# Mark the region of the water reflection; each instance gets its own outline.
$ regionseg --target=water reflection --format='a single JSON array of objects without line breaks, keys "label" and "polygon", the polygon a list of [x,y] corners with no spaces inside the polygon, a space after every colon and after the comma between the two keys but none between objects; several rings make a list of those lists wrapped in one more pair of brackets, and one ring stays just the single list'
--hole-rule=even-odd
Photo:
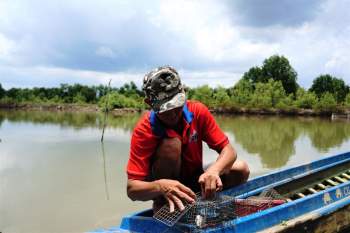
[{"label": "water reflection", "polygon": [[106,163],[106,159],[105,146],[103,141],[101,141],[101,149],[103,161],[103,165],[104,179],[105,186],[106,200],[109,200],[109,194],[108,181],[107,174]]},{"label": "water reflection", "polygon": [[350,123],[345,121],[332,121],[323,119],[314,119],[316,120],[301,121],[302,127],[306,132],[311,140],[313,146],[321,152],[328,152],[329,148],[338,147],[350,138]]},{"label": "water reflection", "polygon": [[329,149],[340,145],[349,139],[350,135],[350,123],[343,121],[333,122],[327,119],[317,118],[300,118],[278,117],[260,117],[252,116],[250,117],[240,116],[238,117],[218,117],[218,122],[224,130],[233,134],[237,143],[241,144],[244,149],[251,154],[258,154],[264,166],[268,168],[278,168],[284,166],[288,161],[291,156],[295,154],[295,141],[302,135],[309,137],[313,146],[320,152],[328,152]]},{"label": "water reflection", "polygon": [[234,135],[236,141],[240,144],[251,154],[257,154],[259,155],[264,166],[271,168],[278,168],[286,164],[290,156],[295,153],[295,148],[294,143],[300,134],[301,130],[295,123],[295,120],[283,118],[271,118],[249,117],[235,117],[234,119],[226,117],[224,118],[220,118],[219,122],[224,130],[230,132]]},{"label": "water reflection", "polygon": [[[229,117],[225,116],[217,116],[216,118],[219,124],[225,131],[233,134],[236,142],[240,144],[249,154],[257,154],[261,159],[263,166],[267,168],[278,168],[284,166],[288,161],[291,156],[295,154],[295,141],[301,136],[305,136],[309,138],[313,147],[320,152],[328,152],[329,149],[339,146],[350,138],[350,123],[345,121],[332,121],[322,118],[304,118],[280,117],[242,116]],[[0,128],[2,122],[6,119],[11,122],[30,122],[36,124],[57,124],[63,127],[73,128],[77,130],[88,127],[97,128],[102,128],[103,124],[103,113],[82,113],[60,112],[20,111],[0,111]],[[140,114],[130,114],[130,115],[114,117],[112,116],[108,118],[108,127],[122,129],[127,132],[130,132],[140,117]]]},{"label": "water reflection", "polygon": [[[34,124],[55,124],[65,128],[73,128],[79,130],[87,127],[98,128],[103,128],[104,116],[102,113],[96,113],[66,112],[34,111],[12,111],[0,110],[0,127],[2,120],[6,119],[11,122],[30,122]],[[140,116],[140,114],[130,114],[130,115],[114,117],[109,117],[107,122],[108,127],[119,128],[129,132],[133,128]]]},{"label": "water reflection", "polygon": [[[140,117],[139,113],[115,118],[109,115],[104,143],[100,144],[103,122],[103,113],[79,113],[24,111],[0,111],[0,175],[1,179],[0,192],[0,200],[8,200],[0,203],[0,232],[83,232],[94,229],[118,225],[123,215],[150,207],[151,203],[133,202],[126,195],[126,179],[125,166],[128,159],[131,130]],[[276,169],[305,163],[326,156],[325,152],[339,153],[350,148],[350,121],[331,122],[325,118],[252,117],[237,116],[232,117],[216,116],[219,125],[228,133],[239,150],[241,157],[249,163],[253,175],[261,175]],[[35,210],[35,214],[29,215],[22,209]]]},{"label": "water reflection", "polygon": [[[328,152],[329,148],[339,146],[344,142],[348,140],[350,136],[350,125],[348,122],[338,121],[333,122],[327,119],[317,118],[300,118],[278,117],[262,117],[252,116],[248,117],[244,116],[232,117],[217,116],[217,120],[219,124],[225,131],[233,134],[237,143],[241,144],[246,151],[250,154],[256,154],[260,156],[263,166],[270,168],[278,168],[284,166],[288,161],[291,156],[295,154],[295,142],[300,135],[305,135],[310,138],[312,145],[320,152]],[[11,122],[30,122],[36,124],[57,124],[63,127],[69,127],[78,130],[88,127],[97,128],[102,128],[104,115],[101,113],[83,113],[61,112],[21,111],[0,111],[0,128],[2,122],[6,119]],[[123,129],[125,131],[131,131],[141,114],[131,114],[126,116],[108,117],[108,127]]]}]

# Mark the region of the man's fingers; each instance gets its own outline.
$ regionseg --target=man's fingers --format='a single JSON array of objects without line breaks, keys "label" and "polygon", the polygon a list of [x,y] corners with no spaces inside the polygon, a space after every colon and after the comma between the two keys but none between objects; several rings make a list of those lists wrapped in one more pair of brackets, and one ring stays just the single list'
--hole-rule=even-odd
[{"label": "man's fingers", "polygon": [[177,192],[177,196],[178,196],[182,199],[186,200],[188,202],[193,203],[195,201],[194,198],[193,198],[186,193],[181,191],[182,190],[178,190]]},{"label": "man's fingers", "polygon": [[177,196],[173,195],[172,194],[172,199],[180,211],[183,211],[185,208],[182,202]]},{"label": "man's fingers", "polygon": [[210,179],[207,179],[205,185],[205,198],[210,198],[212,194],[212,190],[211,186],[212,188],[211,183],[212,183]]},{"label": "man's fingers", "polygon": [[221,191],[223,189],[223,185],[220,177],[218,177],[216,181],[216,185],[217,185],[216,191]]},{"label": "man's fingers", "polygon": [[201,189],[201,196],[205,198],[205,183],[200,183]]},{"label": "man's fingers", "polygon": [[169,206],[169,211],[170,213],[174,212],[174,202],[170,199],[172,198],[170,198],[166,196],[167,197],[165,197],[168,202]]},{"label": "man's fingers", "polygon": [[[181,184],[179,187],[179,188],[181,192],[186,194],[186,196],[189,196],[191,200],[188,201],[194,201],[194,200],[196,197],[195,193],[189,188],[184,185]],[[184,199],[188,200],[187,198]]]},{"label": "man's fingers", "polygon": [[210,198],[214,198],[215,196],[217,186],[217,182],[216,179],[212,179],[210,183]]}]

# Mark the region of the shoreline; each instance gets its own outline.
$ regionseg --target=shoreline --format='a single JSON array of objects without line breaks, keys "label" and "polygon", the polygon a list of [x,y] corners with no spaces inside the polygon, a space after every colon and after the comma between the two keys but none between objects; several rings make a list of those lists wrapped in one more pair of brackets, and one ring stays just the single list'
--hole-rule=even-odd
[{"label": "shoreline", "polygon": [[[40,111],[61,112],[74,112],[95,113],[102,112],[98,106],[97,104],[36,104],[26,103],[24,104],[0,104],[0,110],[13,110],[36,111]],[[133,108],[121,108],[119,109],[114,109],[110,111],[109,111],[112,115],[117,116],[128,115],[126,114],[140,113],[145,110]]]},{"label": "shoreline", "polygon": [[[209,109],[211,113],[219,115],[249,115],[292,116],[319,117],[330,117],[337,116],[344,117],[344,116],[349,118],[350,114],[350,109],[337,109],[333,111],[331,110],[296,109],[287,110],[277,109],[267,109],[247,108],[241,107],[243,108],[215,108]],[[26,103],[22,104],[0,104],[0,110],[15,110],[38,111],[68,112],[101,112],[101,111],[97,104],[37,104]],[[142,113],[146,109],[128,108],[118,108],[110,111],[111,114],[115,116],[119,116],[136,113]]]}]

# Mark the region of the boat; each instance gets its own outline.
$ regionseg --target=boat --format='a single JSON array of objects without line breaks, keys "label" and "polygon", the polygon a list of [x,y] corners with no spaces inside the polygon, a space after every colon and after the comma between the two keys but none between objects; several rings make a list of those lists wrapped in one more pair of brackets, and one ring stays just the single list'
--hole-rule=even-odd
[{"label": "boat", "polygon": [[252,197],[255,197],[267,190],[274,190],[286,200],[282,204],[273,206],[247,215],[226,220],[214,226],[200,228],[192,226],[187,226],[183,223],[178,223],[173,226],[167,225],[153,218],[153,213],[151,209],[125,216],[119,226],[91,231],[91,233],[124,232],[214,232],[262,232],[262,233],[273,232],[350,232],[350,152],[348,152],[317,160],[308,164],[282,170],[258,177],[252,179],[241,185],[221,192],[220,195],[234,198],[238,200],[247,200]]}]

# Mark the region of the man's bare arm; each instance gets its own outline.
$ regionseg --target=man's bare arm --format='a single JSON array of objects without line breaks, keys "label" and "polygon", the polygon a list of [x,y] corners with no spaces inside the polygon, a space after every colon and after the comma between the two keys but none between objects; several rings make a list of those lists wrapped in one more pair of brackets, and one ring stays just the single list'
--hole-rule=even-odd
[{"label": "man's bare arm", "polygon": [[225,173],[229,172],[233,164],[236,160],[237,156],[235,149],[233,148],[231,144],[227,144],[221,151],[219,155],[217,160],[201,175],[198,181],[201,184],[202,194],[205,198],[210,198],[214,196],[216,191],[222,190],[223,186],[220,176],[221,175]]},{"label": "man's bare arm", "polygon": [[228,172],[229,172],[233,164],[236,160],[237,158],[237,154],[235,150],[232,146],[231,144],[227,144],[221,151],[215,163],[214,163],[206,170],[209,171],[218,172],[220,176],[221,175]]}]

